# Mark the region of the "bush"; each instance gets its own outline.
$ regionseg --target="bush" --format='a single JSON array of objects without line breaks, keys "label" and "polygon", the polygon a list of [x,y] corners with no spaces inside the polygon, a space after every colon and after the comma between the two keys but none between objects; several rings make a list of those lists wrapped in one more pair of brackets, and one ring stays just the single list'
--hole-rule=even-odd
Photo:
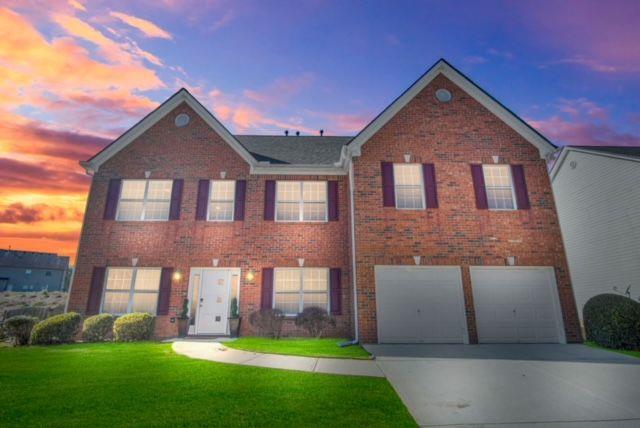
[{"label": "bush", "polygon": [[31,332],[30,343],[36,345],[43,345],[65,343],[73,342],[74,337],[78,331],[82,320],[80,314],[73,312],[52,316],[36,324]]},{"label": "bush", "polygon": [[320,338],[325,330],[330,326],[335,326],[335,320],[328,314],[326,310],[319,307],[308,307],[298,314],[295,320],[295,325],[303,328],[313,337]]},{"label": "bush", "polygon": [[250,314],[249,319],[250,324],[257,328],[259,335],[278,339],[281,335],[281,332],[284,319],[284,314],[279,309],[261,309]]},{"label": "bush", "polygon": [[583,311],[583,316],[587,339],[607,348],[636,350],[640,348],[640,303],[624,296],[613,294],[602,294],[593,297],[586,302]]},{"label": "bush", "polygon": [[107,340],[111,338],[115,317],[110,314],[100,314],[89,317],[83,322],[82,334],[83,340],[87,342],[98,342]]},{"label": "bush", "polygon": [[35,317],[22,315],[18,315],[9,318],[4,321],[3,328],[7,336],[11,338],[14,346],[20,346],[28,344],[32,329],[39,320]]},{"label": "bush", "polygon": [[151,315],[147,313],[129,313],[131,314],[124,315],[116,319],[113,325],[113,334],[115,341],[122,342],[126,342],[150,340],[153,336],[154,332],[154,328],[155,318]]}]

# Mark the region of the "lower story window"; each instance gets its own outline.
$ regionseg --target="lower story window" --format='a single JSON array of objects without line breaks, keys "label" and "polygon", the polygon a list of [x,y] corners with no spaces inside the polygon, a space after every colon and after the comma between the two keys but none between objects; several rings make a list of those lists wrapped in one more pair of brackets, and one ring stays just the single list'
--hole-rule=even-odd
[{"label": "lower story window", "polygon": [[102,307],[102,313],[122,314],[134,312],[146,312],[155,315],[157,310],[157,305],[161,273],[161,268],[108,268]]},{"label": "lower story window", "polygon": [[305,308],[313,306],[320,307],[329,311],[328,286],[329,282],[328,278],[329,270],[325,268],[276,268],[274,271],[274,308],[279,309],[286,315],[295,315],[301,312]]}]

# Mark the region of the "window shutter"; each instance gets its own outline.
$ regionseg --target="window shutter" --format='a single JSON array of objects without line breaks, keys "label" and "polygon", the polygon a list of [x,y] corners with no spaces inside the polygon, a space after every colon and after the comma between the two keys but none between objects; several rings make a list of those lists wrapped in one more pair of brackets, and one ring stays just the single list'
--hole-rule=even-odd
[{"label": "window shutter", "polygon": [[163,267],[161,273],[157,309],[157,315],[168,315],[169,313],[170,300],[171,288],[171,283],[173,272],[173,268]]},{"label": "window shutter", "polygon": [[517,205],[517,209],[525,210],[530,209],[530,202],[524,173],[524,169],[522,165],[511,165],[512,178],[513,180]]},{"label": "window shutter", "polygon": [[276,183],[274,180],[265,180],[265,193],[264,216],[264,220],[273,221],[275,217],[275,213]]},{"label": "window shutter", "polygon": [[338,181],[328,181],[328,217],[329,221],[339,221],[338,198]]},{"label": "window shutter", "polygon": [[184,180],[182,179],[175,179],[172,184],[172,188],[169,217],[169,220],[179,220],[180,218],[181,205],[182,199],[182,195]]},{"label": "window shutter", "polygon": [[235,195],[234,216],[234,220],[239,221],[244,221],[245,211],[246,185],[246,180],[237,180],[235,186]]},{"label": "window shutter", "polygon": [[268,309],[272,308],[273,304],[273,284],[274,268],[262,268],[262,279],[261,302],[261,309]]},{"label": "window shutter", "polygon": [[210,180],[199,180],[198,185],[197,203],[196,212],[196,220],[206,220],[207,214]]},{"label": "window shutter", "polygon": [[488,209],[488,204],[483,171],[482,165],[476,164],[471,165],[471,170],[474,188],[475,193],[476,205],[477,209]]},{"label": "window shutter", "polygon": [[94,315],[99,313],[100,309],[105,277],[106,267],[94,267],[91,280],[89,294],[86,311],[86,315]]},{"label": "window shutter", "polygon": [[110,179],[107,192],[107,196],[103,218],[106,220],[115,220],[118,202],[120,196],[121,184],[121,179]]},{"label": "window shutter", "polygon": [[393,167],[393,163],[389,162],[381,162],[382,181],[383,191],[383,206],[388,207],[395,207],[395,193],[394,184]]},{"label": "window shutter", "polygon": [[341,289],[341,268],[330,268],[330,306],[331,314],[336,315],[341,315],[341,297],[342,296]]},{"label": "window shutter", "polygon": [[434,164],[423,164],[423,176],[425,193],[426,207],[429,208],[438,208],[437,190]]}]

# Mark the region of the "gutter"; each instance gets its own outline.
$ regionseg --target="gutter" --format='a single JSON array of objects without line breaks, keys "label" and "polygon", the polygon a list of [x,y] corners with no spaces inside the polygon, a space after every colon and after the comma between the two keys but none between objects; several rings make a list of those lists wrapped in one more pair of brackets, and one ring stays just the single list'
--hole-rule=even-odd
[{"label": "gutter", "polygon": [[342,347],[359,343],[358,303],[357,285],[356,266],[356,250],[355,227],[354,187],[353,157],[348,162],[349,189],[350,203],[350,216],[351,238],[352,275],[353,295],[354,328],[354,340],[339,345]]}]

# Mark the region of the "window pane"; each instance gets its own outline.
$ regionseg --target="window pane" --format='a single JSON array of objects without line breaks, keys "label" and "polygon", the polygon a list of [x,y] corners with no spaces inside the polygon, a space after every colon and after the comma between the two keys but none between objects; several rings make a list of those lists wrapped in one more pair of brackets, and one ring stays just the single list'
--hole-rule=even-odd
[{"label": "window pane", "polygon": [[422,186],[418,187],[396,187],[396,204],[398,208],[423,208],[422,193]]},{"label": "window pane", "polygon": [[220,201],[234,201],[235,197],[235,181],[231,180],[212,180],[211,200]]},{"label": "window pane", "polygon": [[119,292],[105,291],[104,300],[102,311],[106,313],[116,313],[114,314],[126,313],[128,308],[129,295],[129,291],[123,292]]},{"label": "window pane", "polygon": [[138,202],[120,201],[118,206],[117,215],[117,220],[127,221],[134,220],[141,220],[142,213],[143,209],[143,202]]},{"label": "window pane", "polygon": [[328,286],[327,281],[327,271],[324,269],[304,269],[303,282],[303,287],[304,291],[326,291]]},{"label": "window pane", "polygon": [[215,220],[219,221],[226,220],[233,220],[234,208],[234,202],[212,202],[209,207],[209,220]]},{"label": "window pane", "polygon": [[488,207],[491,209],[515,209],[511,188],[486,188],[487,193]]},{"label": "window pane", "polygon": [[149,180],[149,184],[147,198],[148,199],[171,200],[172,180]]},{"label": "window pane", "polygon": [[303,200],[305,201],[323,202],[327,200],[327,182],[303,182]]},{"label": "window pane", "polygon": [[418,164],[394,164],[394,177],[396,185],[417,185],[421,186],[422,179],[421,166]]},{"label": "window pane", "polygon": [[483,169],[485,181],[485,185],[488,187],[511,187],[510,167],[507,165],[483,165]]},{"label": "window pane", "polygon": [[292,294],[276,293],[275,298],[274,307],[281,310],[284,314],[297,314],[299,311],[299,294],[295,293]]},{"label": "window pane", "polygon": [[107,277],[106,290],[130,290],[131,285],[132,273],[132,269],[123,268],[109,268],[107,271]]},{"label": "window pane", "polygon": [[167,220],[169,216],[170,204],[169,200],[166,202],[148,202],[146,203],[144,220]]},{"label": "window pane", "polygon": [[303,208],[303,220],[308,221],[322,221],[326,220],[326,203],[309,202],[305,202]]},{"label": "window pane", "polygon": [[134,293],[133,301],[132,312],[146,312],[155,315],[157,311],[157,305],[158,293]]},{"label": "window pane", "polygon": [[301,196],[300,192],[301,192],[300,188],[301,182],[295,181],[277,181],[277,201],[287,201],[291,202],[295,201],[299,201]]},{"label": "window pane", "polygon": [[276,292],[291,291],[300,291],[300,269],[275,269],[275,288]]},{"label": "window pane", "polygon": [[287,202],[277,202],[277,214],[276,219],[282,221],[298,221],[299,217],[300,207],[298,202],[293,203]]},{"label": "window pane", "polygon": [[327,293],[305,293],[303,297],[303,308],[314,306],[326,309],[328,308],[328,300]]},{"label": "window pane", "polygon": [[144,196],[146,180],[123,180],[122,185],[120,199],[138,199],[143,200]]},{"label": "window pane", "polygon": [[161,273],[161,269],[138,269],[136,273],[135,290],[151,290],[155,291],[159,290],[159,286]]}]

